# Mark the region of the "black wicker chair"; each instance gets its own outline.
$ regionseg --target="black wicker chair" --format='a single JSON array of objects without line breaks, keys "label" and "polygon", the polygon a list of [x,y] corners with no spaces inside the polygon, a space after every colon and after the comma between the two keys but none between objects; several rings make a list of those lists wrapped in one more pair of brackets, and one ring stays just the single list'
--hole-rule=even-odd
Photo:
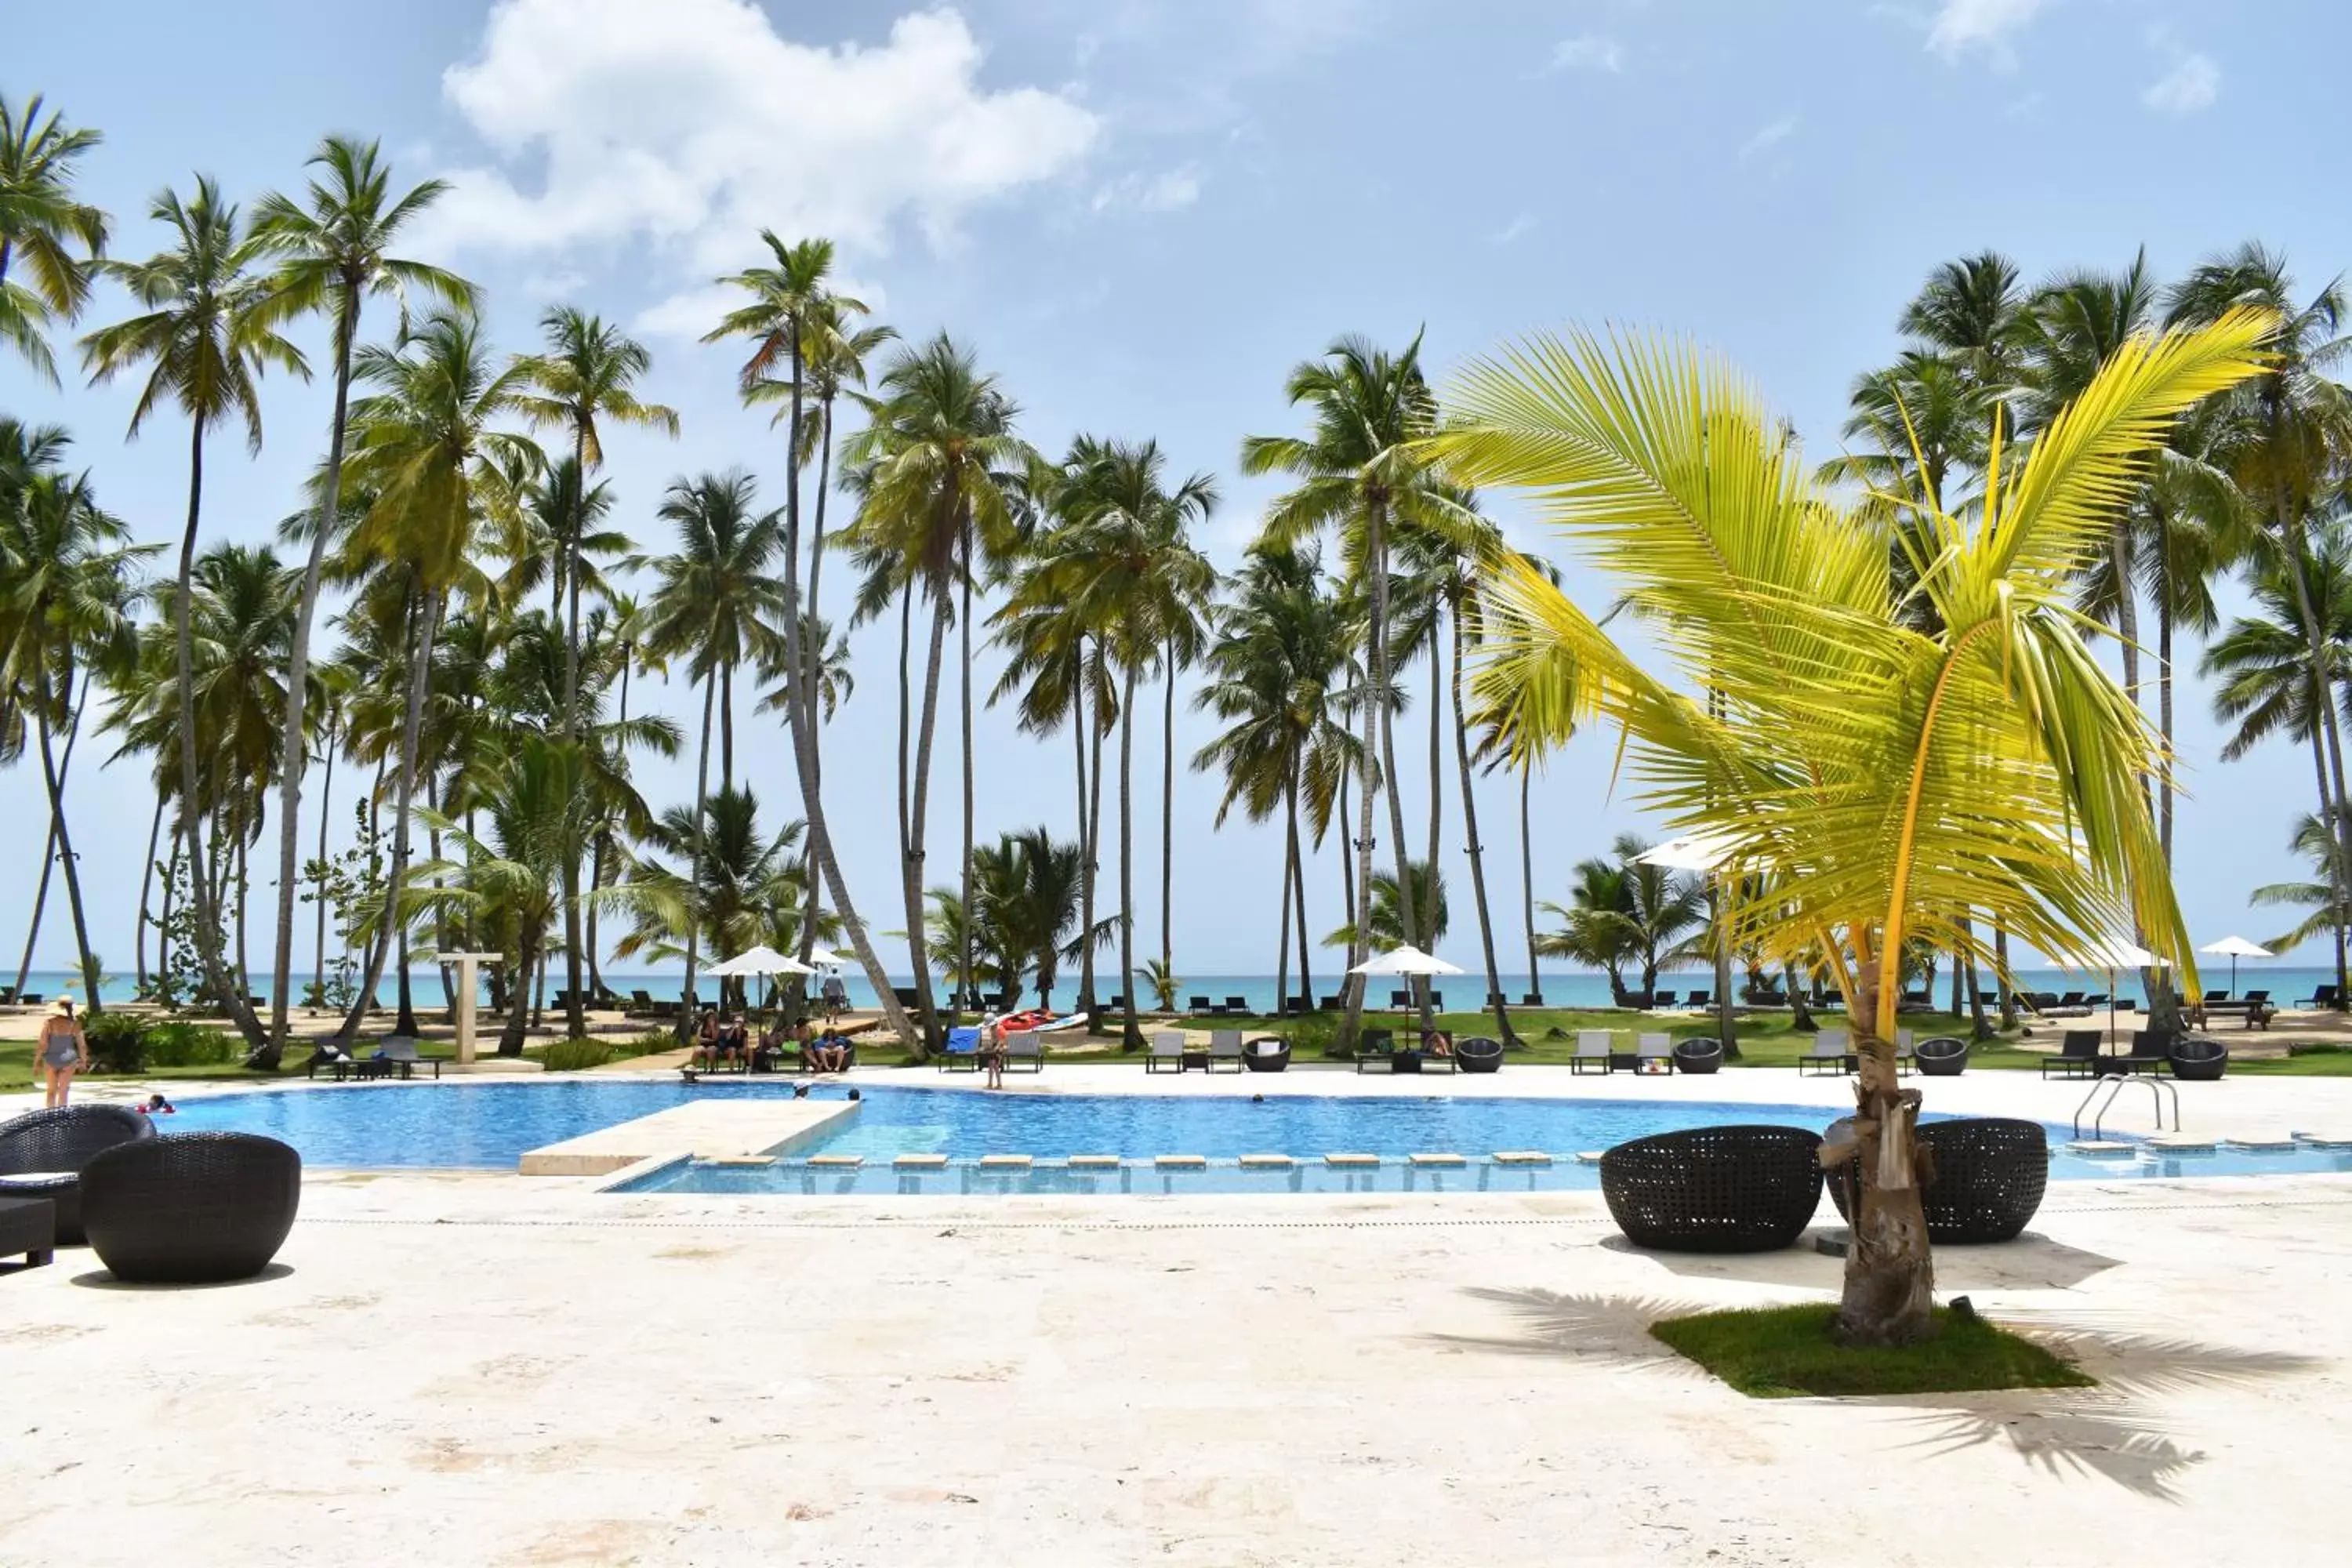
[{"label": "black wicker chair", "polygon": [[55,1237],[59,1245],[80,1245],[84,1238],[79,1174],[95,1157],[118,1144],[152,1140],[156,1132],[148,1118],[132,1110],[116,1105],[91,1104],[34,1111],[0,1123],[0,1196],[47,1198],[55,1205]]},{"label": "black wicker chair", "polygon": [[1687,1039],[1675,1044],[1672,1050],[1673,1070],[1685,1074],[1714,1074],[1719,1070],[1725,1058],[1722,1043],[1716,1039]]},{"label": "black wicker chair", "polygon": [[[2046,1131],[2037,1122],[2020,1119],[1970,1118],[1920,1123],[1917,1135],[1932,1159],[1933,1178],[1921,1195],[1930,1240],[1938,1244],[1990,1244],[2015,1239],[2033,1217],[2047,1190],[2048,1163]],[[1842,1216],[1851,1220],[1849,1184],[1860,1182],[1859,1166],[1852,1163],[1829,1183],[1832,1201]]]},{"label": "black wicker chair", "polygon": [[1818,1205],[1823,1178],[1818,1162],[1820,1136],[1805,1129],[1737,1124],[1666,1133],[1634,1140],[1605,1151],[1600,1165],[1602,1190],[1612,1215],[1627,1237],[1641,1247],[1695,1252],[1756,1252],[1788,1247],[1801,1235]]},{"label": "black wicker chair", "polygon": [[1249,1071],[1276,1073],[1286,1070],[1291,1059],[1291,1047],[1287,1040],[1276,1037],[1261,1037],[1246,1041],[1242,1060]]},{"label": "black wicker chair", "polygon": [[1491,1037],[1465,1037],[1454,1042],[1454,1052],[1460,1072],[1482,1074],[1497,1072],[1503,1064],[1504,1051],[1501,1043]]},{"label": "black wicker chair", "polygon": [[2169,1053],[2172,1076],[2177,1079],[2191,1081],[2215,1081],[2222,1078],[2228,1066],[2229,1051],[2226,1046],[2216,1040],[2201,1037],[2187,1037],[2175,1042]]},{"label": "black wicker chair", "polygon": [[268,1266],[291,1229],[299,1204],[301,1162],[293,1147],[269,1138],[236,1132],[205,1132],[163,1137],[110,1150],[93,1160],[83,1174],[83,1219],[91,1248],[120,1279],[136,1282],[197,1283],[245,1279]]},{"label": "black wicker chair", "polygon": [[1969,1043],[1956,1037],[1927,1037],[1918,1041],[1914,1048],[1913,1059],[1917,1071],[1924,1076],[1946,1077],[1961,1075],[1967,1068],[1969,1052]]}]

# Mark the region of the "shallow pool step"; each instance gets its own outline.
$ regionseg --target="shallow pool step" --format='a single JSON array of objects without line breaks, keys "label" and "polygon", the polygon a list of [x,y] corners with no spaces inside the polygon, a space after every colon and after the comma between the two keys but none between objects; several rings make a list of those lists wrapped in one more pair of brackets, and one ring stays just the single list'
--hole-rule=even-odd
[{"label": "shallow pool step", "polygon": [[1498,1165],[1542,1166],[1553,1163],[1553,1158],[1549,1153],[1539,1151],[1507,1151],[1492,1153],[1491,1160]]},{"label": "shallow pool step", "polygon": [[979,1167],[984,1169],[1027,1169],[1034,1164],[1034,1156],[1024,1153],[1003,1153],[982,1156],[978,1163]]},{"label": "shallow pool step", "polygon": [[1381,1162],[1377,1154],[1356,1152],[1327,1152],[1323,1157],[1326,1166],[1342,1168],[1368,1168],[1378,1167]]},{"label": "shallow pool step", "polygon": [[2315,1149],[2335,1151],[2352,1150],[2352,1130],[2339,1129],[2321,1129],[2317,1130],[2298,1130],[2295,1136],[2305,1146]]},{"label": "shallow pool step", "polygon": [[2246,1131],[2223,1134],[2221,1141],[2232,1150],[2246,1152],[2292,1152],[2296,1146],[2295,1140],[2290,1136],[2275,1132],[2257,1131]]},{"label": "shallow pool step", "polygon": [[1578,1163],[1587,1164],[1598,1164],[1604,1159],[1604,1151],[1587,1151],[1579,1152],[1576,1156]]},{"label": "shallow pool step", "polygon": [[775,1163],[774,1156],[762,1154],[745,1155],[720,1155],[709,1157],[705,1163],[715,1166],[727,1167],[766,1167]]},{"label": "shallow pool step", "polygon": [[1416,1167],[1460,1167],[1466,1163],[1464,1156],[1458,1153],[1446,1152],[1412,1152],[1408,1157],[1410,1163]]},{"label": "shallow pool step", "polygon": [[1199,1154],[1166,1153],[1154,1156],[1155,1167],[1165,1169],[1205,1169],[1208,1163],[1206,1157]]},{"label": "shallow pool step", "polygon": [[2216,1142],[2210,1137],[2176,1133],[2155,1135],[2144,1141],[2141,1147],[2150,1152],[2167,1153],[2211,1153],[2216,1152]]},{"label": "shallow pool step", "polygon": [[2140,1145],[2135,1142],[2092,1139],[2079,1139],[2069,1142],[2065,1146],[2069,1152],[2083,1155],[2101,1157],[2128,1155],[2136,1152]]},{"label": "shallow pool step", "polygon": [[1240,1155],[1238,1163],[1243,1169],[1289,1169],[1297,1163],[1291,1156],[1282,1153],[1255,1153]]},{"label": "shallow pool step", "polygon": [[1073,1154],[1067,1157],[1066,1163],[1068,1168],[1076,1170],[1108,1170],[1119,1168],[1123,1163],[1121,1157],[1115,1154]]},{"label": "shallow pool step", "polygon": [[853,1169],[863,1166],[864,1156],[856,1153],[823,1153],[809,1156],[805,1163],[811,1168],[845,1168]]},{"label": "shallow pool step", "polygon": [[898,1154],[892,1162],[895,1168],[905,1170],[943,1170],[950,1161],[944,1152],[912,1152]]}]

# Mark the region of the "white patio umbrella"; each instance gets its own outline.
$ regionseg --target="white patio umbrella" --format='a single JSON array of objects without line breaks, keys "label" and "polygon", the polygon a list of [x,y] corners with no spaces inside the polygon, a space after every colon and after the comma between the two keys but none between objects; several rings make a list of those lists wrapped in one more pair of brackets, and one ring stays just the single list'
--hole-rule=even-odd
[{"label": "white patio umbrella", "polygon": [[845,967],[853,961],[824,947],[812,948],[809,962],[820,966],[830,967]]},{"label": "white patio umbrella", "polygon": [[1737,840],[1726,835],[1703,831],[1657,845],[1634,858],[1638,862],[1671,869],[1703,872],[1713,872],[1732,856],[1737,847]]},{"label": "white patio umbrella", "polygon": [[1367,975],[1401,976],[1458,975],[1466,973],[1460,967],[1408,944],[1383,954],[1377,955],[1354,967],[1349,973]]},{"label": "white patio umbrella", "polygon": [[2062,968],[2105,973],[2110,1016],[2109,1045],[2113,1047],[2116,1031],[2116,1020],[2115,973],[2119,971],[2166,966],[2165,960],[2121,937],[2096,940],[2074,952],[2052,955]]},{"label": "white patio umbrella", "polygon": [[2267,959],[2275,956],[2272,952],[2244,938],[2233,934],[2198,949],[2200,952],[2220,956],[2228,956],[2231,961],[2231,994],[2237,992],[2237,963],[2240,958]]},{"label": "white patio umbrella", "polygon": [[707,973],[715,977],[786,974],[814,974],[814,968],[763,944],[713,965]]}]

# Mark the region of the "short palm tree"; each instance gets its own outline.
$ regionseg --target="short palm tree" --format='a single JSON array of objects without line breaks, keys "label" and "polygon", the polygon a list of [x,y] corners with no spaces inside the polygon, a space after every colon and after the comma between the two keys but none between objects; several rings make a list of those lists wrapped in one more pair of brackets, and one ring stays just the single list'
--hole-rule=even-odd
[{"label": "short palm tree", "polygon": [[[265,241],[247,230],[235,205],[223,202],[216,183],[200,175],[193,199],[166,189],[152,201],[149,215],[171,233],[168,247],[143,262],[108,260],[96,264],[143,307],[140,314],[91,333],[81,341],[83,361],[93,383],[104,383],[142,364],[151,366],[133,409],[128,434],[134,437],[160,403],[173,402],[191,420],[188,504],[179,558],[175,605],[187,605],[200,525],[205,437],[213,425],[233,417],[243,421],[250,451],[258,451],[262,437],[257,381],[272,366],[309,376],[303,356],[278,330],[281,314],[270,282],[257,270],[268,253]],[[191,892],[197,914],[196,943],[211,991],[227,999],[230,1016],[254,1051],[266,1054],[271,1048],[240,987],[232,991],[221,958],[219,909],[205,868],[203,846],[190,838]],[[181,713],[191,714],[192,649],[187,617],[181,616],[176,657]],[[197,796],[198,742],[193,723],[183,723],[179,749],[185,797]],[[194,814],[184,814],[184,829],[194,834]]]},{"label": "short palm tree", "polygon": [[1778,955],[1818,946],[1850,1004],[1863,1068],[1856,1092],[1863,1182],[1839,1323],[1850,1342],[1906,1342],[1931,1331],[1932,1273],[1914,1163],[1918,1093],[1897,1085],[1893,1046],[1899,956],[1914,940],[1980,957],[1967,922],[1975,916],[2063,953],[2134,925],[2194,984],[2194,963],[2140,785],[2167,766],[2137,711],[2081,640],[2071,601],[2074,575],[2104,547],[2117,501],[2128,497],[2178,415],[2254,375],[2272,317],[2242,310],[2207,328],[2137,340],[2114,353],[2021,458],[1990,458],[1982,508],[1965,521],[1919,494],[1900,497],[1935,548],[1913,558],[1912,585],[1898,594],[1885,528],[1817,488],[1759,398],[1711,357],[1648,341],[1537,338],[1469,367],[1450,401],[1455,418],[1430,449],[1463,483],[1525,488],[1659,628],[1678,684],[1638,664],[1558,589],[1524,568],[1498,579],[1479,695],[1522,753],[1556,742],[1579,717],[1601,717],[1627,733],[1627,767],[1674,828],[1721,836],[1727,922],[1740,944]]},{"label": "short palm tree", "polygon": [[[1324,938],[1323,946],[1374,950],[1420,944],[1415,940],[1429,933],[1429,917],[1424,914],[1421,924],[1409,924],[1405,912],[1408,905],[1395,876],[1377,870],[1372,877],[1369,934],[1360,942],[1358,930],[1351,922],[1337,928]],[[1443,940],[1450,925],[1447,892],[1442,869],[1424,860],[1410,863],[1412,909],[1417,911],[1434,910],[1435,933],[1432,941]]]},{"label": "short palm tree", "polygon": [[[37,95],[19,108],[0,94],[0,342],[9,344],[52,386],[58,380],[45,329],[51,319],[74,320],[88,298],[91,260],[103,255],[110,227],[107,214],[74,197],[75,165],[102,140],[97,130],[71,128]],[[9,282],[10,271],[20,265],[31,282]]]},{"label": "short palm tree", "polygon": [[2315,869],[2312,879],[2266,885],[2253,889],[2248,900],[2255,906],[2301,908],[2309,912],[2293,930],[2270,939],[2264,945],[2282,952],[2326,934],[2333,937],[2341,953],[2347,928],[2352,928],[2352,910],[2336,891],[2347,881],[2343,868],[2331,864],[2339,852],[2336,836],[2316,815],[2306,815],[2297,820],[2291,842],[2294,852]]},{"label": "short palm tree", "polygon": [[447,190],[446,181],[426,180],[396,197],[378,142],[329,135],[313,153],[309,165],[317,171],[301,200],[276,192],[262,198],[257,209],[253,236],[274,260],[275,310],[331,316],[336,381],[328,443],[289,658],[280,766],[278,885],[269,1043],[257,1057],[257,1066],[275,1066],[287,1037],[295,898],[299,881],[299,804],[308,758],[306,710],[310,647],[326,554],[341,513],[351,386],[362,305],[371,295],[395,302],[404,329],[412,295],[470,308],[474,291],[466,280],[436,266],[388,254],[406,229]]}]

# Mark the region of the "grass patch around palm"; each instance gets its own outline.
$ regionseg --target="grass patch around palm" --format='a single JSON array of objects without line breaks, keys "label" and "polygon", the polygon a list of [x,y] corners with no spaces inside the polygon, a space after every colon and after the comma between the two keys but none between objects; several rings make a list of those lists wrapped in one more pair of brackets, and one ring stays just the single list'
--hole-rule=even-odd
[{"label": "grass patch around palm", "polygon": [[1744,1394],[1759,1398],[1862,1395],[2090,1386],[2095,1381],[2053,1352],[1967,1311],[1937,1308],[1937,1337],[1912,1347],[1843,1347],[1832,1337],[1837,1309],[1829,1303],[1713,1312],[1663,1321],[1652,1326],[1652,1335]]}]

